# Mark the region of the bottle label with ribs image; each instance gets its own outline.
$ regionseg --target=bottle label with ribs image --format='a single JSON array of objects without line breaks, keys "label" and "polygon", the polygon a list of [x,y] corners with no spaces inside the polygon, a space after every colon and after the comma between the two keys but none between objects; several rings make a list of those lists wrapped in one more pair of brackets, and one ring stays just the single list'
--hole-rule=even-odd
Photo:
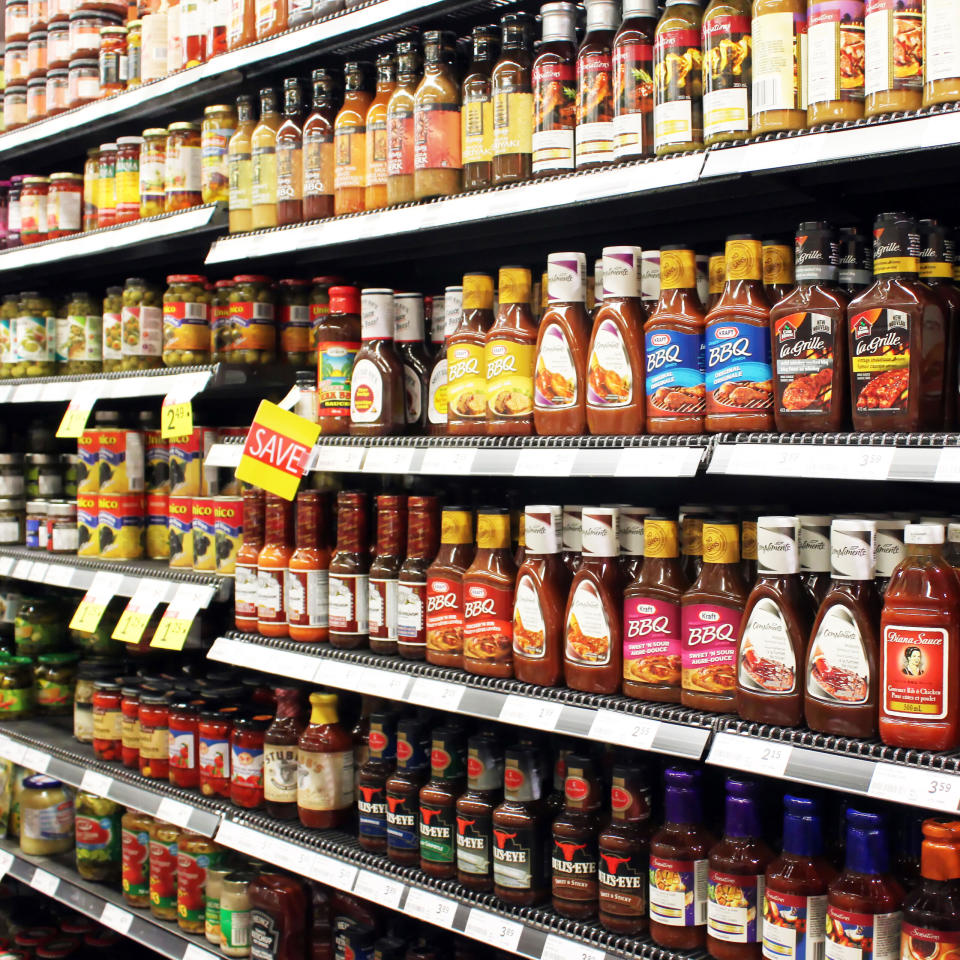
[{"label": "bottle label with ribs image", "polygon": [[464,873],[479,876],[489,876],[491,869],[491,853],[492,819],[490,814],[477,813],[469,815],[459,813],[456,818],[456,852],[458,869]]},{"label": "bottle label with ribs image", "polygon": [[663,329],[646,332],[645,339],[646,371],[646,389],[649,415],[674,416],[702,413],[705,407],[704,386],[705,360],[703,335]]},{"label": "bottle label with ribs image", "polygon": [[833,320],[829,315],[812,312],[801,312],[778,318],[773,324],[773,349],[776,359],[776,374],[774,384],[777,414],[818,414],[830,409],[832,398],[835,330]]},{"label": "bottle label with ribs image", "polygon": [[767,326],[733,320],[710,325],[706,331],[706,376],[707,412],[717,414],[768,410],[772,407],[770,334]]},{"label": "bottle label with ribs image", "polygon": [[906,412],[908,408],[911,367],[911,329],[912,319],[909,313],[892,309],[881,308],[863,311],[850,317],[852,383],[853,403],[858,412],[876,414],[894,414]]},{"label": "bottle label with ribs image", "polygon": [[430,576],[426,584],[426,604],[425,619],[426,641],[427,648],[436,652],[445,653],[456,652],[462,650],[463,634],[463,625],[462,580],[445,577]]}]

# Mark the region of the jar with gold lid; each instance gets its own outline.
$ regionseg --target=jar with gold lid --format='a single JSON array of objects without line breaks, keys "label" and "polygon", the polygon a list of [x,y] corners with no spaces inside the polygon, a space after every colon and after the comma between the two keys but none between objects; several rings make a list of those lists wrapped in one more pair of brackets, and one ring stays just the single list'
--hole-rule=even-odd
[{"label": "jar with gold lid", "polygon": [[134,136],[117,137],[116,182],[116,223],[123,223],[140,219],[140,156],[144,141],[144,137]]},{"label": "jar with gold lid", "polygon": [[128,70],[127,85],[128,89],[141,85],[142,81],[142,20],[134,20],[127,23],[128,34],[127,38],[128,54]]},{"label": "jar with gold lid", "polygon": [[165,189],[164,212],[171,212],[202,204],[202,177],[201,132],[198,124],[190,122],[177,122],[170,125],[166,141],[165,172]]},{"label": "jar with gold lid", "polygon": [[122,26],[109,26],[100,29],[99,65],[101,95],[108,96],[126,90],[128,67],[127,28]]},{"label": "jar with gold lid", "polygon": [[202,162],[202,199],[203,203],[227,202],[229,194],[229,179],[227,158],[229,141],[236,131],[237,121],[236,113],[232,105],[212,105],[205,108],[201,134]]}]

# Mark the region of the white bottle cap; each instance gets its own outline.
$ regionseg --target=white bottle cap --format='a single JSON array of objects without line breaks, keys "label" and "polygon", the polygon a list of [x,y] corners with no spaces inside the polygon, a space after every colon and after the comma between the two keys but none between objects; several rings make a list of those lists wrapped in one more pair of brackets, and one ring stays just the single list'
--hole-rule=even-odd
[{"label": "white bottle cap", "polygon": [[581,512],[582,550],[584,557],[617,557],[619,552],[618,535],[618,509],[611,507],[584,507]]},{"label": "white bottle cap", "polygon": [[560,550],[560,533],[562,521],[562,513],[560,505],[534,505],[525,507],[524,522],[524,532],[526,554],[557,554]]},{"label": "white bottle cap", "polygon": [[905,531],[905,543],[910,544],[944,544],[944,526],[940,523],[923,523],[921,524],[907,524]]},{"label": "white bottle cap", "polygon": [[576,252],[550,253],[547,264],[547,295],[548,303],[584,303],[586,295],[586,257],[584,253]]},{"label": "white bottle cap", "polygon": [[620,298],[639,298],[641,294],[641,248],[632,246],[612,246],[604,248],[602,253],[603,269],[603,299]]},{"label": "white bottle cap", "polygon": [[757,569],[759,575],[791,575],[799,572],[798,538],[799,524],[796,516],[759,516],[756,523]]},{"label": "white bottle cap", "polygon": [[836,579],[859,580],[873,580],[875,576],[876,520],[853,518],[834,519],[831,525],[831,574]]},{"label": "white bottle cap", "polygon": [[581,518],[582,506],[576,505],[564,505],[562,509],[562,545],[564,551],[580,552],[582,548],[582,531]]},{"label": "white bottle cap", "polygon": [[395,310],[394,301],[394,290],[384,288],[369,288],[361,290],[361,330],[362,340],[392,339],[394,335]]}]

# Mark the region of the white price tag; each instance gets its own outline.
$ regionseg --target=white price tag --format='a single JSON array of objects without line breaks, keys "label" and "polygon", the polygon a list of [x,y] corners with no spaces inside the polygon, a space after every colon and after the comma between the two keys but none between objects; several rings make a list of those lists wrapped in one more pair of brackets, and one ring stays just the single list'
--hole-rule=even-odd
[{"label": "white price tag", "polygon": [[51,585],[65,588],[70,586],[74,575],[74,568],[60,563],[52,563],[47,568],[44,578],[44,583]]},{"label": "white price tag", "polygon": [[604,950],[573,941],[554,934],[548,934],[541,955],[541,960],[603,960],[605,954]]},{"label": "white price tag", "polygon": [[52,759],[49,755],[28,747],[24,749],[21,765],[26,768],[38,772],[46,772]]},{"label": "white price tag", "polygon": [[426,474],[465,475],[471,472],[478,451],[474,448],[448,447],[432,448],[425,452],[419,473]]},{"label": "white price tag", "polygon": [[170,798],[163,798],[160,802],[155,816],[161,820],[183,828],[187,827],[191,816],[193,812],[193,808],[183,802]]},{"label": "white price tag", "polygon": [[131,926],[133,919],[133,914],[111,903],[105,903],[100,919],[103,924],[109,928],[123,935],[127,934]]},{"label": "white price tag", "polygon": [[371,668],[367,675],[366,690],[362,691],[385,699],[398,700],[403,699],[410,681],[409,676],[378,668]]},{"label": "white price tag", "polygon": [[357,867],[331,857],[322,857],[323,867],[319,879],[338,889],[346,891],[352,891],[359,872]]},{"label": "white price tag", "polygon": [[26,748],[20,743],[4,736],[0,738],[0,757],[8,760],[16,764],[22,765],[23,756]]},{"label": "white price tag", "polygon": [[38,583],[45,583],[47,575],[50,565],[41,561],[34,561],[29,575],[29,579]]},{"label": "white price tag", "polygon": [[696,475],[703,455],[703,448],[697,447],[629,447],[621,450],[614,471],[615,477],[684,477]]},{"label": "white price tag", "polygon": [[895,451],[892,447],[871,446],[849,447],[828,445],[803,448],[809,451],[803,475],[811,477],[824,476],[848,479],[887,480]]},{"label": "white price tag", "polygon": [[263,854],[265,843],[264,834],[225,818],[221,822],[215,837],[216,842],[237,851],[259,859]]},{"label": "white price tag", "polygon": [[51,897],[55,896],[59,886],[60,878],[46,871],[37,868],[33,876],[29,882],[30,886],[39,892]]},{"label": "white price tag", "polygon": [[110,777],[93,770],[88,770],[83,773],[80,785],[81,789],[91,793],[102,798],[107,798],[110,787],[113,781]]},{"label": "white price tag", "polygon": [[660,727],[660,721],[609,710],[602,709],[597,712],[590,729],[590,738],[602,742],[610,742],[645,750],[650,748]]},{"label": "white price tag", "polygon": [[396,910],[399,906],[404,888],[402,883],[369,871],[361,870],[357,879],[354,892],[368,901]]},{"label": "white price tag", "polygon": [[405,474],[409,473],[415,453],[413,448],[383,446],[368,448],[362,467],[364,473],[390,473]]},{"label": "white price tag", "polygon": [[464,694],[465,688],[453,683],[420,677],[415,679],[407,699],[418,705],[453,711],[457,710]]},{"label": "white price tag", "polygon": [[417,888],[411,888],[408,893],[405,908],[405,913],[430,923],[448,928],[452,928],[457,906],[457,902],[428,891]]},{"label": "white price tag", "polygon": [[316,456],[312,469],[317,471],[338,472],[359,472],[363,464],[366,448],[359,446],[332,445],[320,445],[315,448]]},{"label": "white price tag", "polygon": [[792,746],[789,744],[753,738],[725,732],[720,732],[714,737],[707,759],[708,763],[775,777],[783,777],[792,752]]},{"label": "white price tag", "polygon": [[578,451],[573,449],[527,448],[519,451],[513,472],[515,476],[532,476],[539,477],[570,476]]},{"label": "white price tag", "polygon": [[791,477],[802,475],[801,466],[804,462],[804,458],[809,456],[812,448],[788,444],[769,444],[737,443],[733,447],[726,470],[727,474],[742,475]]},{"label": "white price tag", "polygon": [[13,863],[15,858],[13,854],[7,851],[0,850],[0,879],[3,879],[9,871]]},{"label": "white price tag", "polygon": [[960,777],[932,770],[924,770],[882,762],[875,766],[868,789],[868,796],[949,812],[956,812],[960,806]]},{"label": "white price tag", "polygon": [[554,731],[563,708],[562,704],[532,698],[514,694],[508,694],[500,712],[499,721],[549,731]]},{"label": "white price tag", "polygon": [[212,952],[199,947],[193,944],[188,944],[183,955],[182,960],[221,960],[221,954]]},{"label": "white price tag", "polygon": [[466,935],[495,947],[512,952],[516,951],[523,929],[523,924],[472,907],[469,913],[465,929]]},{"label": "white price tag", "polygon": [[11,571],[15,565],[16,559],[10,556],[0,557],[0,576],[9,576]]},{"label": "white price tag", "polygon": [[934,478],[934,482],[949,482],[960,483],[960,447],[945,447],[939,454]]},{"label": "white price tag", "polygon": [[14,564],[12,575],[15,579],[28,580],[32,579],[32,572],[34,564],[32,560],[20,559]]}]

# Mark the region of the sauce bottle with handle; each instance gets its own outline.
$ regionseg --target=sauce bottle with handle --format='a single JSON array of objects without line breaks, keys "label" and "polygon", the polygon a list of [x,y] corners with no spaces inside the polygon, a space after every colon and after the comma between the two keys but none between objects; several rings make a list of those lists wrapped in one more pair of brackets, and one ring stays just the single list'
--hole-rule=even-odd
[{"label": "sauce bottle with handle", "polygon": [[657,23],[657,5],[655,0],[625,0],[622,6],[622,21],[613,43],[614,97],[614,160],[619,161],[653,156],[653,44]]},{"label": "sauce bottle with handle", "polygon": [[544,4],[541,8],[542,38],[532,70],[533,104],[532,161],[531,170],[534,177],[574,170],[575,158],[576,95],[576,9],[573,3],[559,1]]},{"label": "sauce bottle with handle", "polygon": [[472,32],[472,61],[462,84],[461,136],[462,140],[463,188],[468,191],[489,187],[492,183],[493,137],[494,115],[492,93],[492,72],[498,58],[500,38],[499,31],[492,25],[476,26]]},{"label": "sauce bottle with handle", "polygon": [[767,864],[763,900],[763,955],[781,957],[785,960],[805,960],[823,955],[828,887],[837,872],[823,853],[823,826],[817,800],[785,794],[781,854]]},{"label": "sauce bottle with handle", "polygon": [[[463,291],[461,286],[447,286],[442,301],[442,322],[439,327],[440,336],[437,340],[438,327],[431,316],[431,342],[436,351],[427,368],[426,401],[423,419],[426,434],[434,436],[442,436],[448,434],[449,410],[449,365],[447,352],[450,338],[461,322],[463,311],[462,307]],[[440,304],[431,304],[431,309],[440,314]]]},{"label": "sauce bottle with handle", "polygon": [[582,435],[586,430],[585,396],[585,374],[589,329],[585,308],[586,278],[586,256],[582,253],[557,253],[548,255],[547,308],[540,320],[536,351],[534,394],[534,424],[538,435]]},{"label": "sauce bottle with handle", "polygon": [[562,560],[572,579],[580,565],[582,550],[582,507],[577,505],[564,505],[562,509],[562,530],[561,534],[562,550]]},{"label": "sauce bottle with handle", "polygon": [[469,738],[467,748],[467,789],[456,801],[456,840],[457,880],[471,891],[489,891],[493,885],[493,846],[492,817],[495,809],[503,798],[504,768],[503,748],[493,735],[482,733]]},{"label": "sauce bottle with handle", "polygon": [[926,819],[922,826],[923,839],[921,849],[921,875],[918,885],[904,898],[900,957],[950,956],[955,954],[960,944],[960,910],[958,882],[960,878],[960,823],[943,819]]},{"label": "sauce bottle with handle", "polygon": [[765,871],[774,855],[762,838],[756,782],[742,777],[728,777],[726,781],[725,822],[723,837],[710,850],[708,858],[707,952],[717,960],[760,960],[762,953],[763,906]]},{"label": "sauce bottle with handle", "polygon": [[576,169],[587,169],[613,163],[614,129],[613,125],[616,94],[613,84],[613,43],[618,24],[619,10],[617,0],[586,0],[587,12],[585,34],[577,55],[577,94]]},{"label": "sauce bottle with handle", "polygon": [[552,825],[551,886],[553,907],[561,916],[578,920],[587,920],[596,916],[599,892],[597,875],[598,859],[597,836],[599,831],[602,784],[592,760],[588,757],[572,754],[567,757],[564,785],[564,807]]},{"label": "sauce bottle with handle", "polygon": [[586,417],[590,433],[596,435],[633,435],[643,432],[646,398],[644,391],[644,345],[643,332],[646,314],[641,297],[641,250],[637,246],[604,247],[602,262],[602,297],[594,312],[592,332],[587,354]]},{"label": "sauce bottle with handle", "polygon": [[943,557],[944,527],[940,524],[908,524],[905,529],[906,556],[894,572],[885,596],[881,618],[881,671],[879,733],[882,741],[888,745],[926,750],[954,750],[960,743],[960,717],[957,710],[960,693],[960,675],[953,665],[958,655],[958,625],[960,621],[960,587],[953,569]]},{"label": "sauce bottle with handle", "polygon": [[896,960],[900,955],[903,889],[900,883],[890,872],[888,834],[882,815],[848,808],[846,812],[846,859],[844,869],[829,885],[826,924],[825,957],[829,960],[838,960],[858,955],[865,960]]},{"label": "sauce bottle with handle", "polygon": [[804,710],[807,725],[814,731],[845,736],[867,738],[874,736],[877,729],[877,663],[879,647],[878,631],[880,606],[874,586],[876,521],[867,519],[834,519],[831,524],[831,584],[819,608],[811,633],[806,656]]},{"label": "sauce bottle with handle", "polygon": [[738,638],[736,707],[741,719],[759,723],[800,726],[803,716],[803,685],[800,679],[810,628],[809,604],[799,576],[798,521],[794,516],[760,516],[757,522],[758,579],[748,597]]}]

